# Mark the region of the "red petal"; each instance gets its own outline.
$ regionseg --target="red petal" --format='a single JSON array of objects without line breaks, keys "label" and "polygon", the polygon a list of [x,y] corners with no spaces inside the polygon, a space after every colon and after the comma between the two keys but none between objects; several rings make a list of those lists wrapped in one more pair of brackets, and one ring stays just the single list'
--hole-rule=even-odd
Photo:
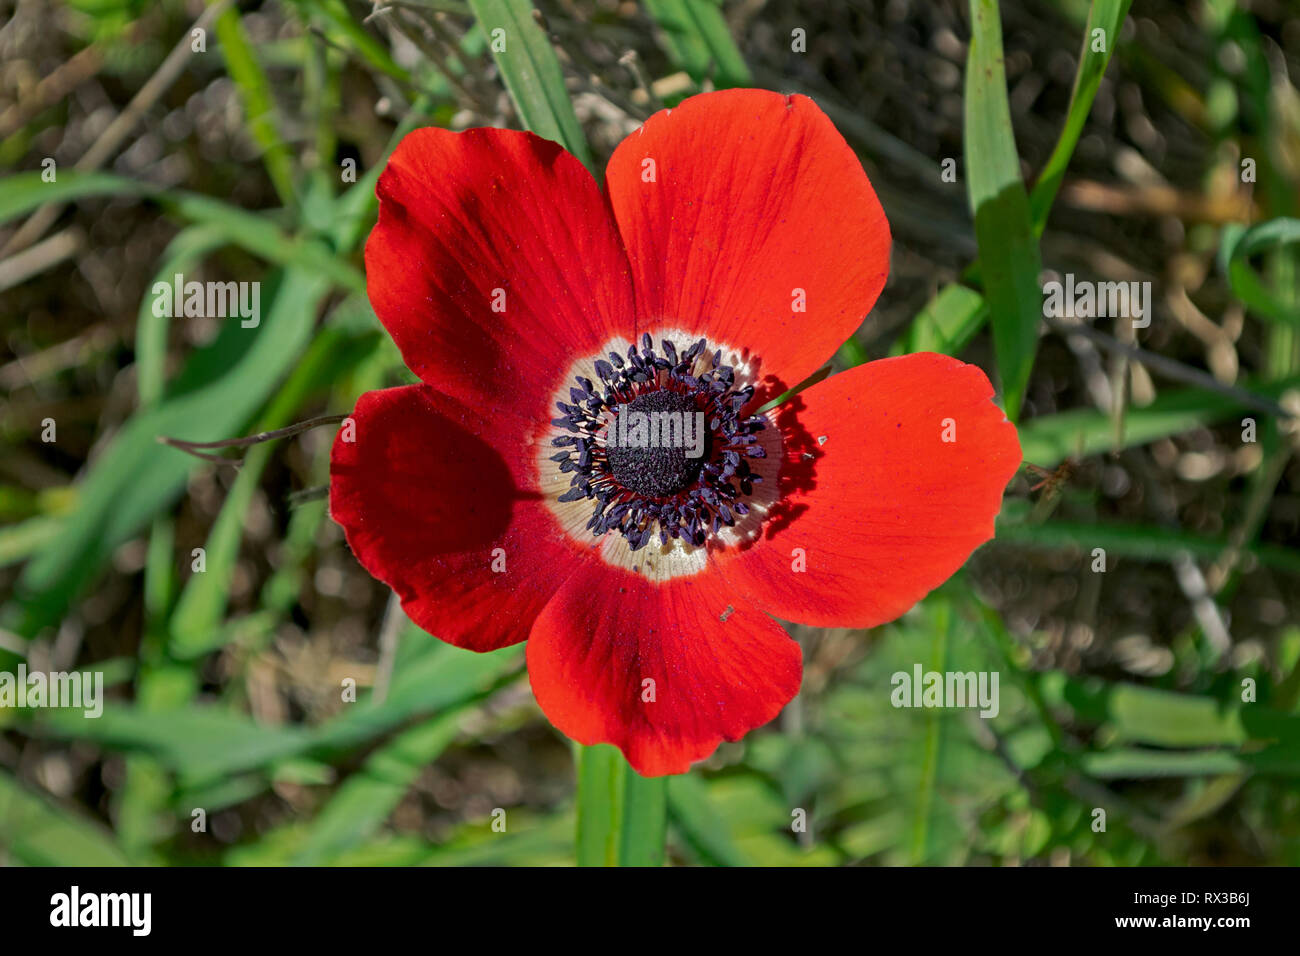
[{"label": "red petal", "polygon": [[[379,220],[366,245],[366,269],[371,303],[410,367],[422,380],[465,402],[485,408],[511,404],[542,420],[549,420],[552,391],[575,358],[586,355],[617,334],[631,334],[633,302],[626,258],[604,200],[589,171],[558,145],[526,132],[476,128],[459,134],[427,127],[410,133],[398,146],[378,182]],[[505,290],[504,311],[493,311],[496,290]]]},{"label": "red petal", "polygon": [[[729,596],[717,578],[709,572],[655,586],[636,574],[592,565],[569,578],[535,622],[527,647],[528,670],[535,697],[555,727],[582,744],[615,743],[639,774],[651,776],[686,772],[690,764],[711,754],[722,740],[738,740],[747,732],[773,719],[798,690],[802,668],[800,648],[776,622]],[[653,680],[654,702],[643,701],[647,680]]]},{"label": "red petal", "polygon": [[362,566],[397,592],[410,619],[440,639],[478,652],[524,641],[539,611],[583,556],[555,532],[555,521],[535,493],[526,491],[532,452],[508,427],[509,419],[469,412],[428,386],[418,385],[364,393],[354,411],[355,442],[346,441],[347,427],[339,429],[331,454],[330,509]]},{"label": "red petal", "polygon": [[[819,626],[870,627],[896,618],[953,574],[977,546],[992,538],[1004,488],[1021,464],[1017,430],[991,401],[993,389],[981,369],[944,355],[920,353],[873,362],[845,371],[805,391],[782,407],[781,426],[787,438],[782,469],[780,515],[769,521],[761,540],[745,550],[716,553],[717,569],[740,594],[779,618]],[[943,442],[945,419],[955,424],[955,442]],[[806,570],[797,572],[797,549],[803,549]]]},{"label": "red petal", "polygon": [[[891,237],[885,215],[855,154],[812,99],[758,90],[732,90],[691,97],[674,109],[657,113],[617,147],[608,165],[606,187],[632,267],[641,329],[657,322],[755,353],[761,361],[761,401],[815,372],[859,326],[886,282]],[[806,312],[792,311],[797,289],[806,294]],[[645,160],[653,160],[654,182],[644,182]]]}]

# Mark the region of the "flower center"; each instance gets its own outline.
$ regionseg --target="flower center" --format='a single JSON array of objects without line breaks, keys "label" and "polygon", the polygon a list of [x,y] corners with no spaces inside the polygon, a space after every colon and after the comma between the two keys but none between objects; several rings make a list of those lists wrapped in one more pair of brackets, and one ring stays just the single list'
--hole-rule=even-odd
[{"label": "flower center", "polygon": [[613,479],[630,491],[654,498],[670,497],[685,490],[696,481],[705,462],[704,457],[711,442],[702,413],[691,395],[667,389],[641,392],[629,403],[620,405],[606,435],[606,455]]},{"label": "flower center", "polygon": [[752,385],[737,386],[735,368],[723,362],[721,349],[709,354],[707,341],[702,338],[681,354],[667,338],[658,353],[647,333],[640,349],[632,344],[625,356],[615,352],[593,363],[600,383],[579,375],[568,393],[572,402],[556,401],[562,415],[552,423],[570,433],[552,439],[560,471],[571,475],[569,488],[557,499],[563,502],[592,500],[594,512],[586,527],[597,537],[614,530],[626,538],[634,552],[647,545],[656,532],[662,545],[679,538],[698,547],[723,526],[731,527],[750,510],[745,501],[762,477],[754,473],[746,459],[766,457],[756,435],[767,425],[764,417],[739,415],[754,393]]}]

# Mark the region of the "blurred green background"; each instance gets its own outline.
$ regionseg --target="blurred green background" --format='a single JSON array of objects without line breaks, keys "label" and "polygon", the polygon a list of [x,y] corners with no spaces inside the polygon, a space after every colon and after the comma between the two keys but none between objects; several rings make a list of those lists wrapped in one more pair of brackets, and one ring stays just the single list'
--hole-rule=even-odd
[{"label": "blurred green background", "polygon": [[[443,644],[406,623],[386,589],[358,566],[325,510],[329,428],[252,448],[237,471],[158,445],[157,435],[215,441],[350,410],[360,392],[412,380],[367,304],[360,251],[375,216],[374,181],[397,138],[414,126],[526,126],[564,143],[598,172],[613,147],[652,112],[700,90],[749,85],[812,95],[859,153],[888,214],[895,241],[889,286],[835,367],[911,350],[946,350],[996,374],[1032,465],[1009,486],[996,540],[906,618],[870,633],[792,628],[807,661],[803,691],[777,721],[668,784],[668,861],[689,864],[1294,864],[1300,861],[1300,467],[1295,460],[1300,397],[1300,8],[1287,2],[1004,2],[752,0],[538,0],[409,0],[256,0],[208,5],[180,0],[22,0],[0,4],[0,443],[0,668],[102,671],[108,700],[100,720],[69,710],[0,708],[0,862],[11,864],[566,864],[575,861],[574,754],[532,703],[519,647],[481,657]],[[1096,281],[1151,281],[1154,313],[1149,329],[1103,318],[1088,338],[1042,317],[1041,272]],[[928,669],[1000,672],[1000,714],[893,708],[890,675],[919,663]],[[154,316],[150,289],[178,273],[202,281],[261,281],[261,322]],[[488,38],[497,27],[521,41],[494,55]]]}]

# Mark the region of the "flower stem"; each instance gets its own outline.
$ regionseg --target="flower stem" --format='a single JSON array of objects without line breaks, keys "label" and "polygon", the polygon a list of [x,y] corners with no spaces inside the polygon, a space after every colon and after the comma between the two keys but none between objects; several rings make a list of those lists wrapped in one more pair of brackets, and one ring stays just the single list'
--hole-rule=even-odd
[{"label": "flower stem", "polygon": [[578,746],[577,840],[577,861],[579,866],[659,866],[663,864],[666,827],[666,795],[665,778],[644,778],[630,767],[615,747],[603,744],[589,747]]}]

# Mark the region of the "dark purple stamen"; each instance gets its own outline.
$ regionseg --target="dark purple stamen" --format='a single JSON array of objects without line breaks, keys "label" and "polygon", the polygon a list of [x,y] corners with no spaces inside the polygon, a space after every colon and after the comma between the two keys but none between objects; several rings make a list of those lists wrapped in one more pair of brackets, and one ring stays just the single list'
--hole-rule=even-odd
[{"label": "dark purple stamen", "polygon": [[[680,355],[672,342],[664,340],[660,355],[646,333],[640,350],[633,344],[624,356],[614,353],[594,363],[601,386],[579,375],[576,388],[569,388],[570,403],[556,401],[561,414],[552,424],[571,433],[552,438],[552,445],[563,450],[551,457],[564,473],[572,473],[569,489],[559,496],[559,501],[593,500],[595,509],[587,527],[597,537],[614,530],[626,537],[634,552],[656,537],[662,545],[679,537],[699,547],[712,534],[750,512],[742,499],[753,494],[753,484],[762,481],[745,459],[766,456],[755,435],[767,424],[761,416],[741,417],[740,412],[753,397],[754,387],[735,388],[735,368],[722,364],[721,349],[708,358],[711,367],[698,377],[691,373],[708,342],[702,338]],[[609,430],[616,426],[620,405],[639,412],[703,413],[706,433],[701,457],[691,458],[679,447],[629,447],[612,440]]]}]

